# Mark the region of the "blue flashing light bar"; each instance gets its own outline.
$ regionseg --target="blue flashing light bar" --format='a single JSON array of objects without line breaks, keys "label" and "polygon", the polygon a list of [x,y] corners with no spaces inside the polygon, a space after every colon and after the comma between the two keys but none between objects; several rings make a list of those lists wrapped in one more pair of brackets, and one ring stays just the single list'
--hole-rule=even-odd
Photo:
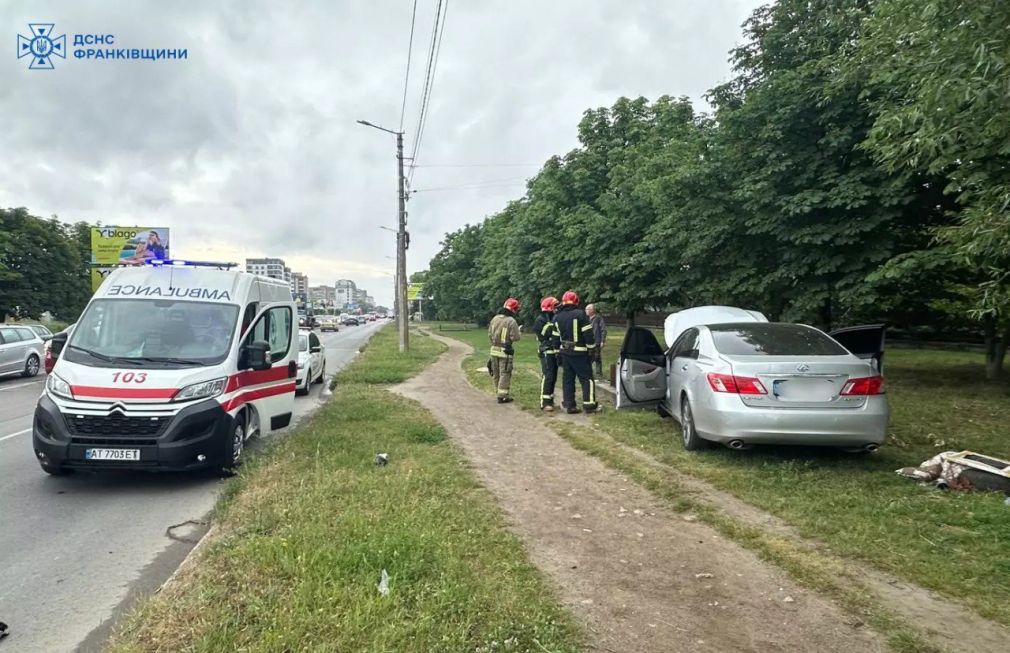
[{"label": "blue flashing light bar", "polygon": [[238,266],[238,263],[228,262],[198,261],[177,259],[148,259],[144,264],[153,267],[208,267],[226,270]]}]

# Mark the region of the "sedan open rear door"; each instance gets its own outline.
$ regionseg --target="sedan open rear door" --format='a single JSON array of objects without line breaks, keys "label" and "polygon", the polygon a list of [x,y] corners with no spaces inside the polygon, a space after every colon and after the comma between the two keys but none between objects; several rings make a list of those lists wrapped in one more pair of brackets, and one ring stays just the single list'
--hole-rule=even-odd
[{"label": "sedan open rear door", "polygon": [[640,327],[630,327],[627,332],[621,347],[617,380],[617,393],[616,406],[618,410],[635,407],[648,408],[657,406],[665,399],[667,386],[666,356],[653,331]]},{"label": "sedan open rear door", "polygon": [[883,363],[887,326],[883,324],[874,324],[849,327],[837,330],[828,334],[850,352],[861,359],[874,361],[878,373],[883,373]]}]

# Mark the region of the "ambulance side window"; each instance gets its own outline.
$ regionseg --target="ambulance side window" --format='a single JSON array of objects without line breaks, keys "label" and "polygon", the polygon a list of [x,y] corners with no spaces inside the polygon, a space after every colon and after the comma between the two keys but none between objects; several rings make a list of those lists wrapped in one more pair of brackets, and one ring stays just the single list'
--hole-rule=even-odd
[{"label": "ambulance side window", "polygon": [[288,307],[277,307],[270,310],[267,315],[269,319],[268,341],[270,345],[272,361],[276,362],[285,358],[290,348],[293,327],[292,310]]},{"label": "ambulance side window", "polygon": [[245,345],[257,341],[265,341],[270,345],[271,357],[272,362],[276,362],[285,358],[289,352],[293,327],[292,311],[289,307],[279,306],[269,310],[253,325],[244,341]]}]

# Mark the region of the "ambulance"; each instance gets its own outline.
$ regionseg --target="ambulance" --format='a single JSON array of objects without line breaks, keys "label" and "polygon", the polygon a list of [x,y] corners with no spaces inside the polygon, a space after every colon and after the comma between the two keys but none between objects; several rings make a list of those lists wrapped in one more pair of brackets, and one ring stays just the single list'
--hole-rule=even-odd
[{"label": "ambulance", "polygon": [[298,357],[296,308],[287,282],[231,270],[232,264],[167,260],[113,270],[97,291],[71,333],[52,343],[59,357],[35,409],[32,447],[44,472],[58,476],[76,469],[178,471],[212,468],[228,474],[238,466],[248,439],[282,429],[291,423]]}]

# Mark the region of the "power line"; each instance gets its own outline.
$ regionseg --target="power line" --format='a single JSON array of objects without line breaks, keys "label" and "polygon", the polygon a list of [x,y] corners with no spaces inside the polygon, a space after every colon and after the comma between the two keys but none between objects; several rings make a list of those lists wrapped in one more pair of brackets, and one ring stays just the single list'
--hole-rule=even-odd
[{"label": "power line", "polygon": [[417,4],[417,0],[414,0],[412,14],[410,32],[408,44],[408,50],[403,95],[399,127],[399,131],[403,132],[403,127],[408,90],[409,75],[410,69],[412,49],[412,44],[414,32]]},{"label": "power line", "polygon": [[434,164],[416,165],[411,167],[424,168],[486,168],[509,167],[539,167],[541,163],[479,163],[477,164]]},{"label": "power line", "polygon": [[527,181],[526,177],[513,177],[511,178],[502,178],[477,181],[450,186],[420,189],[412,191],[413,193],[437,191],[452,190],[462,190],[513,186]]},{"label": "power line", "polygon": [[445,11],[442,10],[443,0],[439,0],[436,11],[429,48],[429,58],[422,98],[411,156],[411,167],[408,177],[408,184],[412,181],[414,170],[413,163],[416,161],[428,114],[428,109],[435,76],[448,6],[448,0],[444,0],[445,7]]}]

